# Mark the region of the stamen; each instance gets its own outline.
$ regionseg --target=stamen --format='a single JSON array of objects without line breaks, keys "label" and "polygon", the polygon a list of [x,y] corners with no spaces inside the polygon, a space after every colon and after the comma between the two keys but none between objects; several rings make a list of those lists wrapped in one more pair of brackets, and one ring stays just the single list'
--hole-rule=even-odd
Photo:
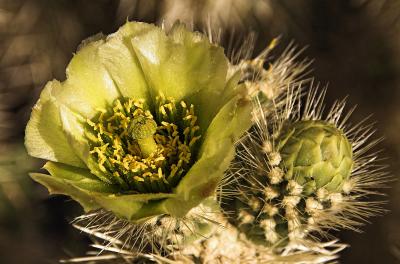
[{"label": "stamen", "polygon": [[193,161],[193,156],[194,147],[201,137],[193,105],[188,106],[186,102],[182,101],[177,104],[171,99],[167,99],[159,96],[156,100],[155,114],[145,108],[144,100],[125,99],[117,100],[109,110],[100,109],[96,117],[87,121],[88,127],[86,134],[90,144],[90,153],[94,158],[100,171],[104,173],[108,180],[114,184],[121,186],[121,191],[136,191],[140,193],[170,192],[177,184]]}]

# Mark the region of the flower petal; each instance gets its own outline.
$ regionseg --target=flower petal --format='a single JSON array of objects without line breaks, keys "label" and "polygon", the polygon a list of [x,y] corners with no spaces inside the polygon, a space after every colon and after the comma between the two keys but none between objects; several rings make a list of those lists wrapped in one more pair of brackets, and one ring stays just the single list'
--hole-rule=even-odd
[{"label": "flower petal", "polygon": [[89,170],[85,169],[82,169],[63,164],[61,163],[47,162],[44,167],[51,175],[52,178],[60,179],[68,183],[77,188],[91,192],[106,193],[113,193],[118,192],[118,187],[105,183],[99,180],[95,175],[91,174]]},{"label": "flower petal", "polygon": [[94,198],[98,204],[99,204],[105,209],[111,211],[119,217],[128,220],[132,222],[138,222],[146,219],[150,217],[167,213],[163,206],[163,202],[167,198],[173,197],[175,194],[156,193],[154,194],[142,194],[120,195],[95,195]]},{"label": "flower petal", "polygon": [[198,160],[183,178],[174,192],[178,197],[174,199],[168,199],[165,206],[170,214],[178,216],[183,216],[192,208],[199,204],[203,200],[213,194],[230,163],[234,156],[235,150],[234,144],[243,133],[251,127],[251,112],[252,106],[251,102],[241,99],[237,96],[225,105],[212,121],[207,131],[202,147],[201,147]]},{"label": "flower petal", "polygon": [[[57,82],[49,83],[50,87],[42,93],[43,98],[34,110],[27,131],[27,148],[38,157],[68,164],[49,162],[45,167],[52,175],[32,174],[32,178],[46,186],[50,192],[68,195],[79,202],[87,210],[103,208],[131,221],[140,221],[145,218],[159,214],[169,214],[180,217],[213,193],[234,155],[234,142],[250,125],[251,103],[244,100],[238,95],[237,74],[227,80],[228,61],[223,53],[223,49],[210,43],[203,34],[189,32],[182,24],[176,24],[167,36],[163,30],[151,25],[139,23],[128,23],[117,32],[106,39],[102,37],[86,42],[73,58],[67,69],[67,80],[61,84]],[[90,159],[88,144],[84,133],[85,119],[90,119],[102,109],[108,108],[119,97],[142,98],[151,106],[153,99],[159,95],[172,98],[176,101],[184,100],[194,105],[201,131],[203,144],[198,155],[199,159],[184,177],[172,194],[155,193],[151,194],[121,194],[92,168],[93,163]],[[41,115],[50,111],[50,117]],[[45,103],[46,111],[41,110]],[[48,130],[43,132],[41,126]],[[85,167],[80,169],[75,166]]]},{"label": "flower petal", "polygon": [[[208,126],[212,118],[218,110],[225,102],[221,102],[221,96],[224,92],[228,63],[222,48],[212,44],[209,41],[204,35],[197,33],[189,32],[183,24],[176,24],[168,35],[160,28],[154,27],[154,29],[133,37],[132,41],[132,45],[137,55],[147,81],[152,90],[152,97],[162,94],[166,97],[171,97],[178,101],[185,99],[188,103],[193,103],[199,112],[199,118],[200,126],[203,130]],[[206,100],[206,105],[202,103]]]},{"label": "flower petal", "polygon": [[139,62],[131,44],[132,37],[153,30],[155,26],[144,23],[136,23],[130,22],[121,27],[118,31],[110,36],[103,45],[99,47],[99,57],[101,57],[103,65],[118,88],[122,96],[137,99],[143,99],[147,100],[150,99],[148,86],[145,79]]},{"label": "flower petal", "polygon": [[74,111],[87,118],[90,118],[97,113],[99,108],[105,108],[117,98],[121,96],[119,91],[109,73],[102,64],[102,59],[99,53],[99,48],[104,44],[105,40],[103,39],[85,43],[81,49],[75,54],[68,66],[66,71],[67,77],[66,81],[62,83],[62,87],[53,90],[52,94],[60,103],[65,105]]},{"label": "flower petal", "polygon": [[92,118],[99,108],[104,109],[111,104],[116,99],[120,97],[126,97],[138,99],[149,99],[149,90],[140,65],[130,42],[135,35],[140,35],[153,30],[155,26],[150,24],[130,22],[126,24],[115,33],[106,38],[86,41],[70,62],[67,69],[67,78],[63,85],[63,89],[55,91],[55,97],[74,111],[87,118]]},{"label": "flower petal", "polygon": [[64,133],[69,145],[70,145],[76,154],[86,163],[89,156],[89,144],[85,136],[85,132],[84,128],[86,120],[85,120],[80,116],[71,111],[70,109],[63,105],[62,104],[59,108],[60,115],[62,127]]},{"label": "flower petal", "polygon": [[196,111],[198,114],[200,126],[203,131],[206,129],[211,121],[220,109],[231,99],[246,88],[242,86],[238,86],[240,75],[239,71],[233,73],[227,80],[227,75],[229,62],[225,55],[222,47],[212,44],[206,35],[197,32],[193,32],[187,29],[185,24],[177,22],[173,26],[168,35],[174,42],[182,45],[188,50],[187,54],[190,61],[194,59],[191,54],[195,44],[202,48],[202,53],[197,57],[202,66],[198,71],[198,66],[194,66],[188,73],[190,80],[196,79],[196,84],[202,88],[197,92],[189,94],[186,100],[192,103],[196,106]]},{"label": "flower petal", "polygon": [[93,199],[89,194],[87,194],[66,181],[62,179],[53,177],[49,175],[38,173],[30,173],[31,178],[37,182],[43,185],[48,189],[50,194],[62,194],[70,196],[71,198],[80,203],[86,212],[101,208]]},{"label": "flower petal", "polygon": [[105,183],[99,180],[87,170],[74,167],[59,163],[47,162],[44,167],[51,175],[36,173],[30,174],[33,179],[47,187],[51,194],[61,194],[68,195],[81,204],[86,211],[102,208],[111,211],[120,217],[133,221],[137,221],[155,215],[166,213],[166,211],[162,205],[166,198],[176,197],[175,194],[156,193],[148,194],[118,194],[118,187]]},{"label": "flower petal", "polygon": [[61,118],[62,128],[68,143],[71,147],[77,156],[84,162],[91,173],[95,175],[101,180],[107,183],[112,184],[108,177],[99,169],[98,164],[93,158],[90,154],[89,143],[85,135],[84,126],[85,124],[82,123],[86,122],[78,115],[74,113],[68,108],[62,105],[61,105],[59,109]]},{"label": "flower petal", "polygon": [[25,141],[25,145],[29,154],[35,157],[53,161],[60,162],[79,167],[85,167],[85,165],[81,159],[76,155],[63,132],[61,120],[59,112],[59,106],[55,99],[51,95],[53,89],[57,89],[62,85],[57,81],[52,81],[47,84],[41,94],[40,99],[34,107],[26,129]]}]

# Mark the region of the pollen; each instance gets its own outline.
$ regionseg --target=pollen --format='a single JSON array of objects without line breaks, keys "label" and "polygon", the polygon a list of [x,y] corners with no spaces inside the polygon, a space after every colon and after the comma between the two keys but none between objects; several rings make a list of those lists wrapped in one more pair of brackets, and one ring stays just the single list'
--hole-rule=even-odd
[{"label": "pollen", "polygon": [[155,111],[150,111],[145,101],[126,98],[116,100],[108,110],[101,109],[93,119],[87,120],[87,127],[86,134],[90,147],[90,154],[95,164],[103,174],[103,178],[112,183],[121,187],[121,192],[152,193],[169,192],[176,186],[193,163],[196,152],[196,146],[201,137],[194,106],[183,101],[177,102],[170,98],[166,99],[160,96],[155,99]]}]

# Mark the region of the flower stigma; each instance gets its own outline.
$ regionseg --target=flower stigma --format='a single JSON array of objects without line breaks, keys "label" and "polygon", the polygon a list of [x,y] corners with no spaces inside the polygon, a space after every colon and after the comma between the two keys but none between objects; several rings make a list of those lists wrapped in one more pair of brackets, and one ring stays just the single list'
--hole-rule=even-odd
[{"label": "flower stigma", "polygon": [[139,146],[143,157],[149,157],[152,153],[156,152],[158,147],[153,137],[154,133],[156,132],[157,126],[156,122],[153,119],[142,116],[136,116],[132,121],[130,125],[130,129],[133,139],[137,140]]}]

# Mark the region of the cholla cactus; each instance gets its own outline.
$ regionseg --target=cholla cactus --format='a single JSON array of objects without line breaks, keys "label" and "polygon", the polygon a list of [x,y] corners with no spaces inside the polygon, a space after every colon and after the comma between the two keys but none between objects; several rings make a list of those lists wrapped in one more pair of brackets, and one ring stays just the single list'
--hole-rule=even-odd
[{"label": "cholla cactus", "polygon": [[[318,243],[310,241],[304,241],[301,245],[279,252],[273,247],[265,247],[256,245],[250,240],[246,239],[236,227],[228,223],[226,217],[220,210],[215,200],[217,193],[213,193],[211,198],[189,211],[184,217],[178,218],[165,215],[156,216],[148,219],[142,224],[136,224],[122,219],[112,213],[102,210],[78,217],[74,222],[75,227],[84,232],[90,234],[94,242],[92,246],[100,251],[90,251],[87,256],[63,261],[68,262],[82,262],[93,261],[101,263],[109,261],[116,263],[128,260],[161,263],[216,263],[250,263],[254,262],[291,263],[305,262],[310,263],[322,263],[336,258],[339,251],[346,247],[335,240],[324,243]],[[231,72],[240,72],[239,76],[246,89],[241,91],[242,95],[250,99],[258,96],[265,102],[271,102],[286,90],[288,86],[296,86],[302,83],[301,78],[308,65],[307,61],[296,63],[295,59],[298,55],[293,48],[288,48],[281,57],[264,69],[265,63],[268,59],[269,52],[275,45],[277,41],[273,41],[267,49],[254,59],[245,57],[245,61],[233,56],[239,63],[228,65]],[[223,186],[226,184],[224,180],[219,186]],[[224,187],[224,194],[228,191]]]},{"label": "cholla cactus", "polygon": [[[50,192],[68,195],[81,204],[89,213],[77,219],[78,229],[108,241],[107,245],[98,248],[153,261],[175,261],[212,263],[213,259],[219,259],[221,263],[272,262],[307,262],[317,263],[334,259],[343,246],[333,241],[326,243],[317,242],[314,237],[328,228],[357,228],[358,220],[380,211],[378,203],[357,201],[373,191],[369,189],[382,187],[386,179],[382,167],[375,165],[375,155],[363,155],[379,141],[367,142],[372,133],[372,126],[361,123],[352,128],[346,127],[347,115],[340,119],[345,102],[337,103],[326,117],[322,119],[322,103],[325,91],[311,90],[303,110],[300,103],[302,80],[308,62],[295,63],[296,53],[290,47],[281,58],[264,70],[269,51],[275,46],[275,41],[255,59],[232,57],[236,64],[229,63],[222,50],[202,34],[190,32],[181,24],[176,24],[170,31],[147,24],[130,22],[108,37],[98,35],[84,42],[67,69],[67,80],[62,83],[54,81],[48,83],[34,109],[26,131],[26,146],[30,155],[48,160],[44,167],[51,175],[32,173],[32,178],[46,186]],[[251,120],[254,125],[239,142],[235,159],[226,178],[222,178],[235,154],[234,142],[251,126]],[[223,215],[216,203],[217,197],[222,201]],[[218,223],[227,227],[220,230]],[[253,121],[250,114],[253,108]]]},{"label": "cholla cactus", "polygon": [[236,159],[232,164],[220,194],[223,208],[228,212],[226,218],[255,244],[280,249],[296,247],[312,241],[317,241],[326,235],[323,231],[341,228],[349,228],[357,231],[359,226],[369,216],[382,212],[380,201],[364,201],[365,195],[379,193],[374,190],[384,187],[388,179],[384,166],[377,163],[376,153],[367,154],[381,139],[369,140],[374,133],[372,125],[365,124],[365,120],[354,126],[347,125],[348,119],[354,108],[344,115],[345,101],[335,103],[327,115],[323,116],[323,101],[326,90],[312,89],[308,92],[305,105],[301,105],[303,92],[300,86],[292,86],[279,98],[269,105],[263,105],[256,99],[257,110],[253,113],[254,127],[238,142]]},{"label": "cholla cactus", "polygon": [[[277,263],[281,264],[314,263],[325,263],[334,260],[338,257],[337,253],[344,249],[346,245],[338,243],[337,240],[321,243],[317,243],[312,241],[303,241],[302,245],[295,248],[287,249],[283,252],[278,253],[274,247],[265,247],[255,245],[240,234],[236,228],[227,223],[225,218],[221,213],[217,218],[214,211],[213,218],[223,225],[223,228],[217,228],[208,236],[193,240],[167,255],[149,251],[145,252],[139,247],[128,247],[125,240],[117,238],[106,232],[99,232],[94,229],[87,228],[83,223],[74,225],[77,229],[90,235],[93,242],[90,246],[92,249],[83,257],[77,257],[61,260],[62,263],[134,263],[152,263],[189,264],[200,263],[209,264],[216,263],[223,264],[232,263],[236,264],[245,263]],[[141,236],[137,236],[138,240],[146,237],[147,233],[143,231]],[[203,217],[210,215],[202,212]],[[163,232],[166,235],[171,233]]]}]

